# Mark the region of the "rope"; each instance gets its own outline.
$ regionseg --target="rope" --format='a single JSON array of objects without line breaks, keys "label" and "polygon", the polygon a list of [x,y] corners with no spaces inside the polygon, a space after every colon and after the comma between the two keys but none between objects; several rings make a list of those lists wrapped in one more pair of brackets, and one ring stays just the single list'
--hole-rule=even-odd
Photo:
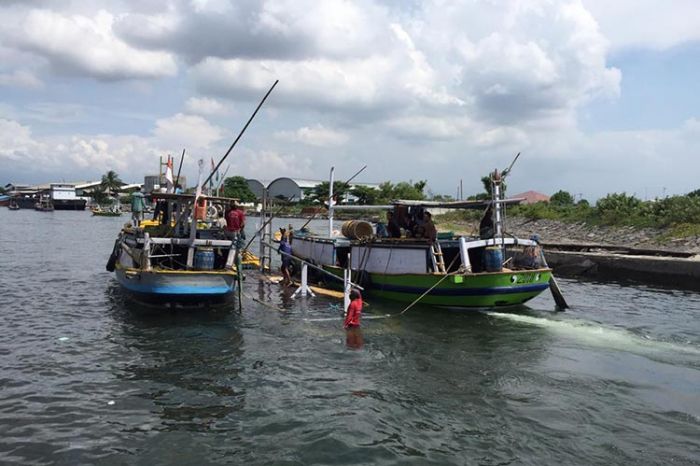
[{"label": "rope", "polygon": [[[435,288],[439,285],[446,279],[451,276],[461,273],[461,270],[456,270],[458,271],[452,273],[446,274],[438,281],[432,286],[417,298],[398,314],[395,315],[400,316],[404,314]],[[447,269],[448,270],[453,266],[455,262],[459,255],[455,256]]]}]

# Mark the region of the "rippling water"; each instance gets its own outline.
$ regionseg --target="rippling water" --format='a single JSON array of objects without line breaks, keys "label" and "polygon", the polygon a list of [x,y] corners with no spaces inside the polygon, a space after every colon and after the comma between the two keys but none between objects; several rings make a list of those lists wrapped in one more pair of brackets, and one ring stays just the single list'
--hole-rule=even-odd
[{"label": "rippling water", "polygon": [[[0,211],[0,463],[5,464],[372,464],[700,464],[700,294],[630,285],[560,280],[573,310],[554,314],[552,299],[544,294],[519,313],[461,314],[417,306],[401,318],[366,319],[360,333],[347,337],[340,324],[338,301],[323,297],[294,301],[276,286],[248,276],[242,312],[232,305],[210,310],[156,312],[127,300],[104,265],[119,227],[127,218],[92,218],[88,212]],[[399,304],[369,301],[368,317],[401,311]],[[252,298],[269,299],[274,308],[256,303]]]}]

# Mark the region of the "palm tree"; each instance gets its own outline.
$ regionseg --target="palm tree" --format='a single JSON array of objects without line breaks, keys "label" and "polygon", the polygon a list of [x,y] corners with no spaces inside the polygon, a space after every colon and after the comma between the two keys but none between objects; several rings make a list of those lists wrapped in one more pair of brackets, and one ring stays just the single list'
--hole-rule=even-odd
[{"label": "palm tree", "polygon": [[118,190],[124,184],[117,173],[110,169],[107,173],[102,176],[101,187],[108,192],[114,192]]}]

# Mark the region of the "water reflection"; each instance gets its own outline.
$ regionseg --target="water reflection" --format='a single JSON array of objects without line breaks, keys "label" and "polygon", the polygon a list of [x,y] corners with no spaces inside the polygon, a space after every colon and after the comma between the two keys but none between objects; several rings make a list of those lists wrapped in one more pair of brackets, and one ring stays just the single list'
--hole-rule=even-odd
[{"label": "water reflection", "polygon": [[121,351],[129,356],[116,365],[115,374],[118,380],[139,390],[131,396],[147,402],[149,412],[160,419],[158,423],[148,422],[148,429],[158,431],[182,430],[191,431],[227,430],[236,429],[238,423],[236,413],[244,410],[246,393],[243,381],[245,369],[243,363],[245,343],[240,329],[241,323],[240,314],[229,308],[216,308],[194,311],[187,309],[158,310],[152,306],[138,303],[111,287],[107,291],[111,304],[110,313],[117,324],[108,337],[120,346]]}]

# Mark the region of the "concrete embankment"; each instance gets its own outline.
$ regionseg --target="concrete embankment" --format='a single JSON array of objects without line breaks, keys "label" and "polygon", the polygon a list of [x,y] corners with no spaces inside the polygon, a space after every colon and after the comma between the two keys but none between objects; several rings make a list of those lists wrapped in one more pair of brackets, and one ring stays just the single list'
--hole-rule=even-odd
[{"label": "concrete embankment", "polygon": [[606,251],[567,251],[545,248],[548,264],[553,268],[556,275],[572,277],[581,276],[606,280],[615,280],[619,281],[632,280],[700,291],[700,256],[680,257],[637,255],[624,254]]}]

